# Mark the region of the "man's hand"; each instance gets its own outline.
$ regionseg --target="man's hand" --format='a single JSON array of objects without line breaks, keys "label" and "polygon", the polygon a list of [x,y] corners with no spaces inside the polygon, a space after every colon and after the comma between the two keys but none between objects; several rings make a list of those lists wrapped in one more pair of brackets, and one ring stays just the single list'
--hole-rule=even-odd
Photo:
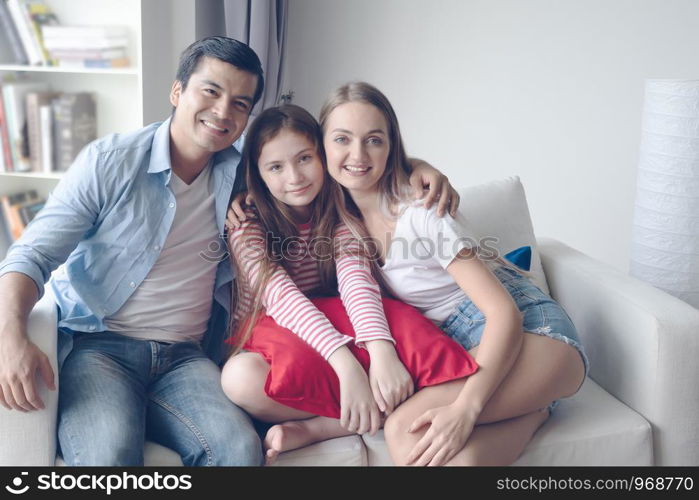
[{"label": "man's hand", "polygon": [[0,404],[8,409],[15,409],[23,412],[43,409],[44,405],[37,393],[36,372],[38,371],[48,388],[55,391],[54,374],[47,356],[33,343],[29,341],[25,331],[29,315],[38,299],[38,290],[33,280],[23,273],[11,272],[0,276]]},{"label": "man's hand", "polygon": [[231,203],[230,207],[227,213],[227,218],[225,224],[229,229],[238,229],[247,218],[244,207],[254,205],[253,199],[248,192],[241,192],[235,196]]},{"label": "man's hand", "polygon": [[0,333],[0,404],[9,410],[14,409],[24,412],[44,409],[44,403],[38,396],[36,376],[37,371],[50,390],[55,390],[54,373],[47,356],[33,343],[28,340],[25,334],[5,331]]},{"label": "man's hand", "polygon": [[430,208],[435,200],[439,200],[437,212],[438,216],[442,217],[448,209],[451,216],[455,218],[459,205],[460,197],[456,190],[451,186],[447,177],[427,163],[421,160],[411,159],[412,172],[409,181],[414,191],[416,199],[423,199],[425,188],[429,189],[425,202],[425,207]]}]

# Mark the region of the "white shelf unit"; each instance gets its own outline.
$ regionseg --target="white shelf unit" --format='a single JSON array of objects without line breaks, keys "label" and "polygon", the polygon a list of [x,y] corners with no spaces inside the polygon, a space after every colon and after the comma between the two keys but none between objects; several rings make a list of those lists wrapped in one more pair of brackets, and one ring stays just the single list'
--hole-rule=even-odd
[{"label": "white shelf unit", "polygon": [[[52,90],[69,92],[88,91],[95,93],[97,108],[97,136],[134,130],[146,124],[166,118],[170,112],[169,91],[176,68],[177,57],[184,46],[193,41],[193,29],[183,30],[182,23],[195,23],[193,18],[186,19],[175,10],[188,7],[189,0],[46,0],[63,25],[121,25],[129,27],[130,41],[128,52],[131,67],[110,69],[68,68],[44,66],[23,66],[0,61],[0,78],[5,81],[24,80],[47,82]],[[17,173],[0,173],[0,195],[34,189],[45,198],[61,178],[61,174]],[[0,216],[0,261],[4,256],[10,243]],[[192,34],[192,40],[182,40],[182,31]]]},{"label": "white shelf unit", "polygon": [[0,71],[24,72],[39,73],[59,73],[82,74],[120,75],[138,75],[139,73],[137,69],[128,67],[124,68],[85,68],[81,69],[75,68],[56,67],[48,66],[39,66],[29,67],[24,65],[8,64],[0,64]]}]

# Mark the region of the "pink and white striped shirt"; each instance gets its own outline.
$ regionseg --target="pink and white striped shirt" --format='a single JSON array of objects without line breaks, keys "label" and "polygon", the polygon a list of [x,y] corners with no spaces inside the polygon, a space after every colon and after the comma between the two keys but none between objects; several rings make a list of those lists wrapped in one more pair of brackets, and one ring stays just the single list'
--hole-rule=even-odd
[{"label": "pink and white striped shirt", "polygon": [[[299,239],[285,251],[284,257],[290,260],[290,274],[280,265],[276,265],[263,293],[262,304],[267,312],[279,325],[292,331],[327,359],[338,348],[353,340],[335,329],[325,315],[316,308],[305,295],[319,288],[321,284],[316,258],[309,249],[313,249],[310,224],[299,225]],[[359,253],[359,246],[346,225],[340,225],[335,229],[334,246],[343,250],[335,253],[335,260],[339,293],[355,331],[355,342],[362,347],[366,341],[381,339],[394,342],[389,330],[382,305],[379,285],[372,276],[368,260]],[[248,219],[229,236],[232,255],[250,284],[255,285],[258,277],[261,259],[266,259],[265,232],[256,219]],[[240,298],[243,311],[249,310],[253,304],[249,290]]]}]

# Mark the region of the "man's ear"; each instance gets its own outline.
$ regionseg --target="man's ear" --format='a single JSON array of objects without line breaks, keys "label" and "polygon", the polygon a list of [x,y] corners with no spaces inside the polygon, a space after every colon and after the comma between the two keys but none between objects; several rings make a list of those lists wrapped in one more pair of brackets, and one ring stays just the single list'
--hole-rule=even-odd
[{"label": "man's ear", "polygon": [[182,88],[181,82],[179,80],[175,80],[171,88],[170,97],[170,102],[174,107],[178,107],[179,99],[181,94]]}]

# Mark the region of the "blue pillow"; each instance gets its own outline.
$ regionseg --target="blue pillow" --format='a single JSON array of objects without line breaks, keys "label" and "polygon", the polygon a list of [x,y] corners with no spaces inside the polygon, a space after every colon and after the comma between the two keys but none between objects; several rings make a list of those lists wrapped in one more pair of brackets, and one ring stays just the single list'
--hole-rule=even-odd
[{"label": "blue pillow", "polygon": [[532,255],[530,246],[523,246],[512,251],[507,254],[503,257],[518,267],[526,271],[530,271],[531,261],[531,255]]}]

